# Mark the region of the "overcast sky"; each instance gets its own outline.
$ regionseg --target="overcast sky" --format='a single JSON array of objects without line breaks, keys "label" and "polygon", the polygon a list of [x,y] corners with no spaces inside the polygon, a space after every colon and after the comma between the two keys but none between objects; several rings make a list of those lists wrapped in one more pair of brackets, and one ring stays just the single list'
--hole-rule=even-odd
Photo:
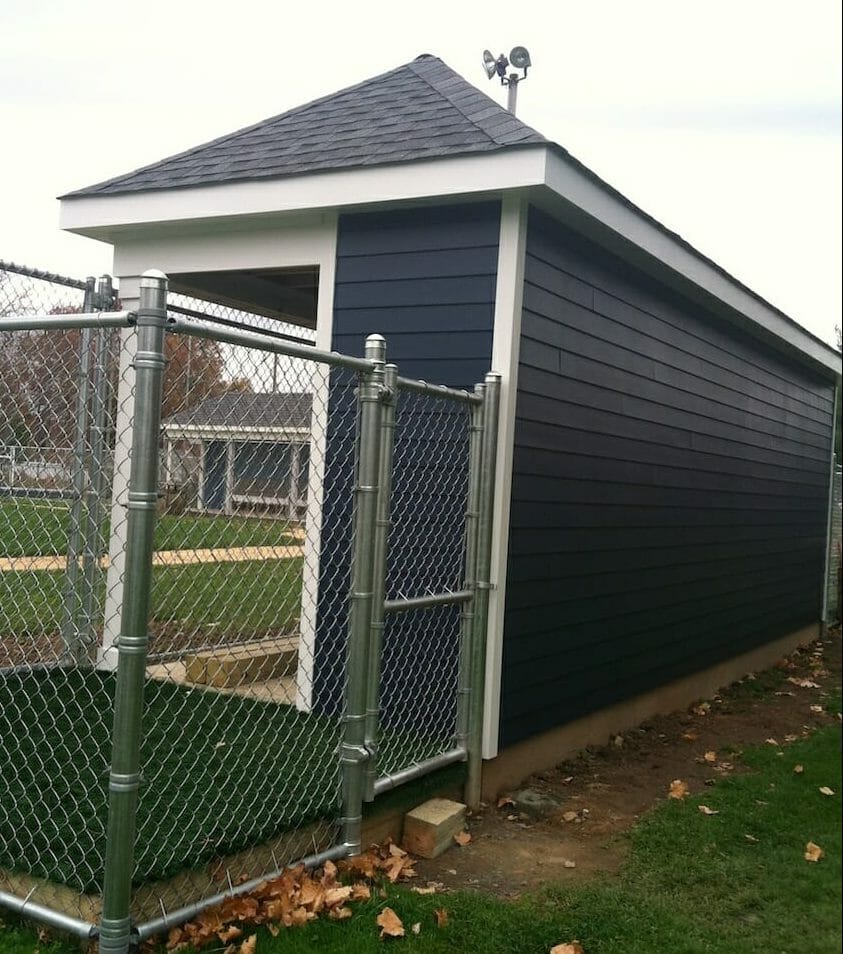
[{"label": "overcast sky", "polygon": [[327,2],[152,0],[133,4],[110,0],[0,0],[0,258],[80,276],[110,270],[110,246],[59,232],[57,195],[138,167],[400,65],[423,53],[435,54],[502,104],[506,94],[479,66],[485,46],[497,54],[517,44],[528,46],[534,66],[519,93],[519,117],[562,145],[640,206],[820,337],[832,342],[841,304],[841,0],[661,2],[646,0],[576,4],[552,0],[470,4],[456,0]]}]

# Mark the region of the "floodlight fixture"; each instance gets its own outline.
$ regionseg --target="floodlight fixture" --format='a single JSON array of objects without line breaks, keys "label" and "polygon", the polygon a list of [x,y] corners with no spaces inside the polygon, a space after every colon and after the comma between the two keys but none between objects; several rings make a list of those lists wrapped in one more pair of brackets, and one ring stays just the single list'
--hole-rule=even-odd
[{"label": "floodlight fixture", "polygon": [[528,50],[522,46],[516,46],[511,50],[509,59],[511,64],[517,69],[523,70],[526,77],[528,68],[532,65],[530,56]]},{"label": "floodlight fixture", "polygon": [[[510,112],[515,113],[518,83],[527,77],[528,70],[532,64],[528,50],[522,46],[514,46],[511,51],[509,57],[502,53],[496,59],[488,48],[483,53],[483,66],[489,80],[498,75],[502,85],[508,87],[508,100],[507,107]],[[506,73],[510,65],[524,74],[520,77],[517,72]]]},{"label": "floodlight fixture", "polygon": [[496,74],[496,60],[492,53],[487,48],[483,53],[483,66],[489,80]]}]

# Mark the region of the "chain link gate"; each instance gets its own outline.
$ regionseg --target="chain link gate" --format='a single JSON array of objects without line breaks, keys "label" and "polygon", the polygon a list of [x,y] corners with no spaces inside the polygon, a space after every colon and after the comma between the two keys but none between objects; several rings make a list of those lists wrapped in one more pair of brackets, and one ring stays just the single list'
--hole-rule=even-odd
[{"label": "chain link gate", "polygon": [[[163,275],[146,274],[137,312],[110,312],[110,286],[89,287],[80,312],[0,319],[3,342],[36,335],[39,353],[85,338],[65,368],[77,376],[75,421],[86,427],[70,426],[70,473],[60,497],[64,522],[47,532],[44,514],[27,512],[21,495],[0,502],[3,550],[0,561],[0,616],[13,664],[0,671],[0,755],[20,772],[24,756],[37,776],[28,787],[6,777],[0,785],[0,904],[80,936],[98,938],[102,951],[120,952],[262,882],[297,861],[312,865],[360,851],[363,801],[457,759],[469,761],[468,800],[479,799],[480,746],[498,385],[496,375],[470,393],[401,378],[385,361],[385,342],[373,335],[362,358],[322,352],[282,334],[222,326],[187,308],[170,308]],[[253,420],[257,405],[305,395],[309,434]],[[299,628],[297,675],[256,674],[255,647],[271,654]],[[190,476],[189,511],[171,511],[173,474]],[[229,447],[217,461],[212,448],[226,401],[239,417],[223,422]],[[67,554],[45,559],[28,555],[66,533]],[[227,396],[216,397],[201,381],[223,371]],[[14,403],[0,401],[0,427],[16,413]],[[241,449],[230,446],[247,424],[254,429]],[[206,404],[218,414],[214,426],[200,419]],[[322,599],[332,588],[351,599]],[[284,491],[268,484],[283,471]],[[50,880],[28,884],[26,871]],[[214,473],[227,490],[213,491]]]}]

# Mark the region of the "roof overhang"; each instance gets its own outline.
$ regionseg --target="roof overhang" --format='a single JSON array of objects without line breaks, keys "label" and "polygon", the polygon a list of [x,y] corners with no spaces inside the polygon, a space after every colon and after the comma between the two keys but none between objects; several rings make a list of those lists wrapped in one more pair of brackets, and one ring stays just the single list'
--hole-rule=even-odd
[{"label": "roof overhang", "polygon": [[70,196],[61,200],[61,228],[116,245],[125,240],[263,227],[276,222],[290,224],[303,215],[418,203],[466,200],[524,189],[533,203],[691,299],[830,376],[840,379],[840,354],[755,293],[629,201],[557,146],[532,144],[495,152],[332,171],[291,177],[121,194]]}]

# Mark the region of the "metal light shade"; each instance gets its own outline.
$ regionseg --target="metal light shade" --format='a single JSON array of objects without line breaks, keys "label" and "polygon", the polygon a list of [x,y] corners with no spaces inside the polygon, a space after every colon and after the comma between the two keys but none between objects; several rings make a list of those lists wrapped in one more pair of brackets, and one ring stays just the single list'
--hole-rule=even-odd
[{"label": "metal light shade", "polygon": [[509,59],[512,66],[518,69],[522,69],[526,71],[531,65],[531,59],[528,50],[522,46],[515,46],[511,51]]},{"label": "metal light shade", "polygon": [[483,66],[488,78],[490,79],[496,74],[496,59],[487,48],[483,53]]}]

